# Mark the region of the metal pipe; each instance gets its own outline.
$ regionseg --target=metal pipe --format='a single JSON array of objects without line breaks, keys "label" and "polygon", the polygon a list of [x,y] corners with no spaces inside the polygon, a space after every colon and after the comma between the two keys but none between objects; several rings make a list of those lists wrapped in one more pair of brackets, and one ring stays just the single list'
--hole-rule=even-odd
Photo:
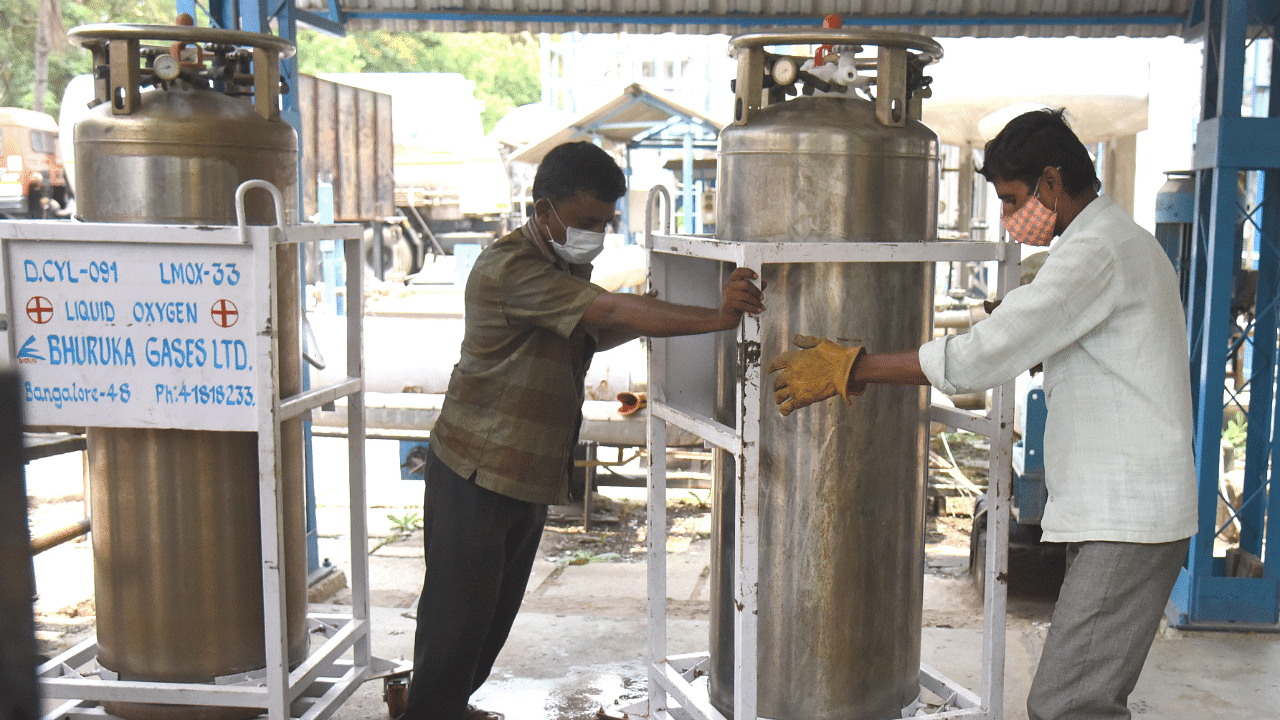
[{"label": "metal pipe", "polygon": [[950,329],[969,329],[976,323],[988,318],[989,314],[980,306],[973,306],[964,310],[956,310],[934,311],[934,327]]},{"label": "metal pipe", "polygon": [[31,539],[31,552],[33,556],[69,541],[87,534],[91,528],[91,518],[85,517],[74,523],[67,525],[49,533]]}]

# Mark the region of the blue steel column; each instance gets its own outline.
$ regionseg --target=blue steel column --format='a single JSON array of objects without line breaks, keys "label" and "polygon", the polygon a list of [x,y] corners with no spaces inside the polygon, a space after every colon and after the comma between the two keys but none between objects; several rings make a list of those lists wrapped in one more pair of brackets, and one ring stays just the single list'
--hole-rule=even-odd
[{"label": "blue steel column", "polygon": [[685,122],[682,148],[683,152],[682,159],[683,209],[682,232],[690,235],[701,231],[695,224],[699,214],[694,207],[692,138],[693,130],[691,123]]},{"label": "blue steel column", "polygon": [[[260,33],[269,30],[268,17],[277,17],[281,37],[297,44],[296,10],[294,0],[242,0],[238,3],[225,0],[209,0],[207,6],[211,24],[224,29],[241,29]],[[314,575],[320,568],[314,482],[313,443],[312,422],[304,419],[306,526],[308,576]],[[283,95],[282,118],[293,126],[301,144],[302,134],[300,109],[297,100],[297,56],[281,61],[281,77],[291,91]],[[177,13],[189,13],[194,19],[197,10],[195,0],[176,0]],[[311,387],[310,366],[304,362],[302,371],[303,391]],[[302,183],[308,180],[299,176],[297,206],[302,207]],[[305,269],[305,249],[299,245],[300,261]],[[305,271],[300,280],[304,285],[300,297],[305,297]]]},{"label": "blue steel column", "polygon": [[[311,419],[303,419],[304,442],[305,502],[305,529],[306,533],[308,577],[313,580],[331,566],[326,559],[322,567],[318,545],[318,523],[316,507],[313,425]],[[301,126],[301,109],[298,102],[298,55],[282,61],[281,76],[288,86],[289,92],[282,95],[283,100],[282,117],[294,127],[300,143],[299,156],[298,208],[303,208],[304,183],[311,181],[301,176],[303,130]],[[279,35],[297,45],[297,13],[294,0],[258,0],[258,3],[275,5],[270,14],[278,18]],[[299,244],[298,249],[300,266],[303,270],[299,277],[303,287],[300,297],[306,298],[306,248]],[[312,381],[310,364],[304,361],[302,371],[303,391],[310,390]]]},{"label": "blue steel column", "polygon": [[[1280,311],[1280,158],[1273,158],[1273,166],[1263,171],[1261,181],[1263,199],[1259,264],[1258,298],[1257,307],[1263,307],[1264,289],[1267,300],[1269,326],[1264,330],[1255,330],[1254,357],[1254,373],[1261,367],[1270,367],[1271,371],[1265,378],[1269,393],[1278,370],[1275,365],[1277,328]],[[1267,500],[1266,516],[1275,520],[1268,524],[1266,532],[1266,547],[1280,549],[1280,492],[1264,493],[1262,485],[1271,486],[1274,447],[1275,417],[1274,412],[1266,425],[1268,445],[1258,458],[1258,466],[1265,470],[1265,479],[1256,491]],[[1271,36],[1273,40],[1269,85],[1268,117],[1280,119],[1280,95],[1276,91],[1275,79],[1280,76],[1280,53],[1274,41],[1280,37],[1280,19],[1273,23]],[[1273,587],[1280,587],[1280,559],[1264,566],[1264,580],[1270,581]],[[1260,338],[1270,351],[1264,366],[1259,358]],[[1263,272],[1264,260],[1266,265],[1265,286]],[[1269,398],[1269,407],[1273,406],[1274,398]],[[1259,518],[1256,527],[1263,527]],[[1246,485],[1245,492],[1248,497],[1249,489]],[[1260,546],[1256,553],[1262,555]]]},{"label": "blue steel column", "polygon": [[631,145],[626,145],[625,150],[624,171],[628,192],[622,197],[622,233],[624,237],[624,244],[638,244],[636,238],[631,229],[631,204],[630,200],[631,194],[633,169],[632,168]]},{"label": "blue steel column", "polygon": [[[1271,475],[1270,464],[1275,428],[1273,385],[1276,378],[1276,347],[1277,315],[1280,305],[1280,200],[1267,196],[1280,190],[1280,174],[1274,168],[1260,172],[1257,184],[1257,214],[1261,214],[1261,222],[1257,224],[1254,246],[1257,250],[1257,288],[1256,292],[1252,373],[1250,379],[1249,432],[1247,442],[1242,504],[1238,517],[1241,525],[1239,546],[1259,557],[1263,556],[1263,530],[1267,516],[1280,516],[1270,512],[1267,493]],[[1269,92],[1268,114],[1273,117],[1280,115],[1280,98]],[[1280,56],[1273,49],[1271,73],[1274,78]],[[1275,578],[1280,569],[1273,567],[1269,575]],[[1254,108],[1260,104],[1255,90]],[[1273,508],[1278,499],[1271,497]]]},{"label": "blue steel column", "polygon": [[[1280,142],[1258,140],[1280,132],[1275,115],[1277,105],[1273,97],[1270,118],[1242,118],[1247,0],[1220,0],[1207,12],[1202,120],[1197,131],[1195,167],[1197,174],[1193,284],[1188,304],[1189,343],[1193,377],[1199,522],[1187,563],[1172,598],[1178,624],[1189,627],[1226,626],[1277,629],[1277,574],[1280,568],[1271,568],[1266,579],[1227,577],[1222,559],[1214,557],[1220,474],[1219,463],[1225,377],[1230,326],[1233,279],[1242,260],[1235,241],[1241,216],[1237,178],[1242,170],[1280,168]],[[1242,548],[1260,555],[1262,546],[1255,532],[1265,520],[1262,506],[1270,456],[1275,355],[1277,276],[1277,232],[1280,216],[1263,208],[1258,291],[1248,445],[1246,455],[1245,481],[1255,498],[1240,517],[1247,530],[1242,535]]]},{"label": "blue steel column", "polygon": [[[309,418],[303,418],[305,497],[305,525],[308,577],[313,580],[322,569],[319,555],[314,468],[313,425]],[[301,177],[303,130],[301,126],[301,111],[298,101],[298,55],[282,61],[281,76],[290,91],[282,95],[283,103],[281,116],[295,128],[300,145],[298,157],[299,167],[297,207],[301,210],[304,206],[303,202],[304,184],[311,179]],[[294,11],[294,0],[257,0],[260,6],[255,16],[263,17],[263,28],[269,27],[264,20],[268,14],[267,3],[275,5],[270,14],[278,18],[279,36],[297,45],[297,23]],[[300,297],[304,298],[302,311],[305,315],[307,248],[300,243],[297,247],[301,271],[299,280],[302,285]],[[302,386],[304,391],[311,389],[311,365],[304,360],[302,370]]]},{"label": "blue steel column", "polygon": [[[1267,512],[1265,491],[1270,479],[1269,463],[1273,447],[1274,419],[1273,415],[1277,321],[1277,306],[1280,296],[1277,274],[1280,252],[1277,246],[1277,232],[1280,228],[1280,215],[1275,204],[1267,203],[1261,208],[1262,218],[1258,234],[1258,269],[1252,369],[1249,385],[1250,393],[1243,502],[1239,515],[1241,526],[1239,547],[1258,556],[1263,557],[1263,528]],[[1265,193],[1266,189],[1280,187],[1280,178],[1275,170],[1264,171],[1259,183]]]},{"label": "blue steel column", "polygon": [[[1188,294],[1186,302],[1187,328],[1191,378],[1191,387],[1199,388],[1203,342],[1204,320],[1204,289],[1207,285],[1207,245],[1208,239],[1207,218],[1201,215],[1200,208],[1208,207],[1213,173],[1212,169],[1196,172],[1193,225],[1190,241],[1192,245],[1188,271],[1189,275]],[[1192,392],[1193,412],[1198,415],[1200,403],[1200,392]]]},{"label": "blue steel column", "polygon": [[[1213,551],[1219,479],[1218,463],[1222,420],[1222,397],[1225,378],[1221,353],[1226,344],[1229,300],[1234,267],[1229,250],[1233,246],[1236,172],[1218,165],[1216,155],[1206,168],[1197,156],[1197,201],[1196,224],[1197,250],[1203,254],[1195,264],[1206,273],[1195,278],[1190,319],[1199,326],[1193,337],[1193,387],[1195,391],[1195,446],[1199,520],[1197,534],[1193,537],[1186,570],[1190,580],[1185,611],[1190,622],[1201,619],[1202,583],[1214,575]],[[1220,16],[1208,9],[1204,67],[1204,98],[1197,144],[1209,121],[1226,113],[1239,113],[1239,103],[1223,102],[1223,96],[1239,98],[1242,91],[1230,92],[1231,76],[1228,54],[1235,47],[1243,63],[1242,33],[1231,33],[1230,16],[1242,14],[1244,3],[1223,1]],[[1230,173],[1230,195],[1222,193],[1223,175]]]}]

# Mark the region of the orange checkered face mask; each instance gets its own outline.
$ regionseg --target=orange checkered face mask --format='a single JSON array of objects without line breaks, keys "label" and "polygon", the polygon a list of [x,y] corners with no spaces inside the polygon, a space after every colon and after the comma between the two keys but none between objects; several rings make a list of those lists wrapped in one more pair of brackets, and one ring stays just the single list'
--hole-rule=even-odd
[{"label": "orange checkered face mask", "polygon": [[1014,240],[1020,243],[1033,246],[1045,246],[1049,245],[1054,233],[1056,222],[1056,200],[1055,209],[1051,210],[1041,203],[1037,197],[1039,181],[1028,200],[1017,210],[1009,215],[1001,218],[1007,232]]}]

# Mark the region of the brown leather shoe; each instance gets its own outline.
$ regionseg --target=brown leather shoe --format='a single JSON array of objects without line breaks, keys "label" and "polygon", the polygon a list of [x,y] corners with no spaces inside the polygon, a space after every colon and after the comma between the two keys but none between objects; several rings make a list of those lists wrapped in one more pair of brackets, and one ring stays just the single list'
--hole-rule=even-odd
[{"label": "brown leather shoe", "polygon": [[501,713],[486,711],[478,708],[473,705],[468,705],[466,715],[466,720],[505,720],[505,716]]}]

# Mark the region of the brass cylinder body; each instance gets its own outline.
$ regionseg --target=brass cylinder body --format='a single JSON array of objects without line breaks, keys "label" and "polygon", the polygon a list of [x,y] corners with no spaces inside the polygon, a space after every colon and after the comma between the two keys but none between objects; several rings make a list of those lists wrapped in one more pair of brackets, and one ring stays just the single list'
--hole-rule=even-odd
[{"label": "brass cylinder body", "polygon": [[[88,430],[99,664],[127,680],[204,683],[265,668],[259,493],[258,439],[255,433],[136,428],[92,428]],[[264,179],[279,187],[285,200],[284,223],[297,223],[297,136],[287,122],[262,118],[248,101],[203,88],[153,90],[142,93],[140,106],[128,115],[112,115],[110,102],[101,104],[75,128],[80,219],[94,222],[235,225],[235,189],[247,179]],[[288,609],[287,632],[290,664],[301,662],[307,653],[306,611],[307,569],[305,538],[303,440],[301,420],[283,422],[278,452],[283,466],[285,592]],[[277,251],[279,392],[285,398],[302,390],[300,331],[301,293],[297,247],[288,244]],[[257,715],[257,710],[112,703],[107,711],[132,720],[174,719],[220,720]],[[248,223],[262,226],[276,222],[269,193],[254,190],[245,196]]]}]

